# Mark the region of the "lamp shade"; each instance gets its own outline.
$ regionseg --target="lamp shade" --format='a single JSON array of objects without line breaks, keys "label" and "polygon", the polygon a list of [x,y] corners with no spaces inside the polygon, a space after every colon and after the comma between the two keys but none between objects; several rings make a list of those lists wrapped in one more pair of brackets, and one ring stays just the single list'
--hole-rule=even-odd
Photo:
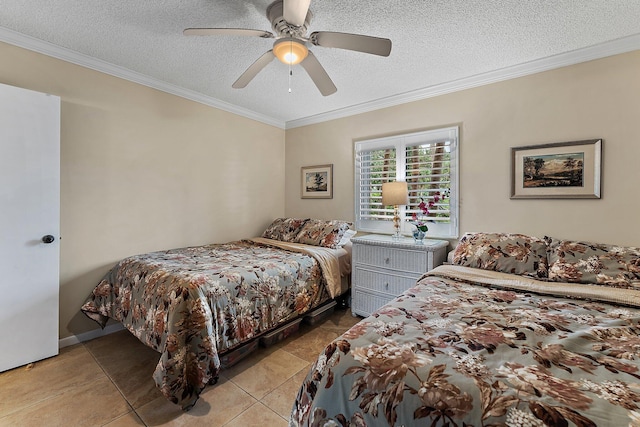
[{"label": "lamp shade", "polygon": [[282,63],[294,65],[303,61],[308,56],[308,48],[301,42],[294,38],[285,38],[275,41],[273,48],[273,53]]},{"label": "lamp shade", "polygon": [[406,205],[409,203],[408,194],[408,186],[406,182],[398,181],[391,182],[382,184],[382,204],[385,206],[394,205]]}]

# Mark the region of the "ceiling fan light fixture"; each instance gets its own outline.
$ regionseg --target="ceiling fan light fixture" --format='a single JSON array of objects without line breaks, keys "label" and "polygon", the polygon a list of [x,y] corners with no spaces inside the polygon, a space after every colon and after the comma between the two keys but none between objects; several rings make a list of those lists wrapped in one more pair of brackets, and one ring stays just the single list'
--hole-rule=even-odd
[{"label": "ceiling fan light fixture", "polygon": [[303,61],[308,56],[308,50],[305,44],[294,38],[288,38],[283,38],[275,42],[273,48],[273,53],[282,63],[289,65],[296,65]]}]

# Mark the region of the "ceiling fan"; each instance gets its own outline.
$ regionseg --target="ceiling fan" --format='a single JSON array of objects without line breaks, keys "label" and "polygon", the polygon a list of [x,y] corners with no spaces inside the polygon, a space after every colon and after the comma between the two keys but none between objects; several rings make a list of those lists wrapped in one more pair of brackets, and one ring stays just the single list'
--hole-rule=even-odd
[{"label": "ceiling fan", "polygon": [[311,33],[307,38],[306,33],[313,16],[309,8],[310,0],[276,0],[267,7],[266,14],[276,34],[261,30],[233,28],[187,28],[182,33],[188,36],[227,35],[251,36],[265,38],[275,38],[274,47],[259,58],[233,83],[232,88],[243,88],[265,67],[275,58],[286,64],[292,65],[300,64],[306,71],[323,96],[331,95],[338,90],[327,73],[313,53],[307,48],[307,44],[324,47],[345,49],[383,56],[389,56],[392,44],[390,39],[356,34],[320,31]]}]

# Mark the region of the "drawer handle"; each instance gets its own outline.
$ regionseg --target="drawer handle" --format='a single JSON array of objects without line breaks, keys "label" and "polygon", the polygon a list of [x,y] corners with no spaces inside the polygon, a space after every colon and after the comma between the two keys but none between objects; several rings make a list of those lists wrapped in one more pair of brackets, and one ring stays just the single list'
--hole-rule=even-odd
[{"label": "drawer handle", "polygon": [[390,258],[386,258],[385,261],[386,264],[389,264],[390,262]]}]

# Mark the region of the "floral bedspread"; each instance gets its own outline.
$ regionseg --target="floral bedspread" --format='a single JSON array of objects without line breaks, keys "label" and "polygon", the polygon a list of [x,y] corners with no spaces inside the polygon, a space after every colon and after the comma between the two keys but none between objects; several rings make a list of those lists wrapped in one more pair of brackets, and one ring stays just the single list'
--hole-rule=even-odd
[{"label": "floral bedspread", "polygon": [[186,409],[193,405],[204,387],[216,379],[220,368],[219,354],[253,338],[266,331],[309,310],[329,298],[319,264],[314,257],[244,240],[235,242],[163,251],[129,257],[121,261],[105,275],[81,309],[88,316],[104,327],[109,317],[119,321],[144,343],[162,354],[154,373],[154,379],[163,394],[170,400]]},{"label": "floral bedspread", "polygon": [[[640,301],[639,291],[616,290],[609,296],[610,287],[541,282],[509,274],[482,271],[483,279],[475,283],[471,268],[447,266],[435,269],[415,286],[359,323],[328,345],[311,368],[299,391],[291,413],[290,426],[575,426],[640,426],[640,309],[630,306]],[[626,301],[624,305],[599,301],[593,296],[598,294],[608,301]],[[544,284],[545,293],[527,291],[538,284]],[[494,285],[489,284],[491,275],[495,275]],[[579,297],[591,295],[588,300]]]}]

